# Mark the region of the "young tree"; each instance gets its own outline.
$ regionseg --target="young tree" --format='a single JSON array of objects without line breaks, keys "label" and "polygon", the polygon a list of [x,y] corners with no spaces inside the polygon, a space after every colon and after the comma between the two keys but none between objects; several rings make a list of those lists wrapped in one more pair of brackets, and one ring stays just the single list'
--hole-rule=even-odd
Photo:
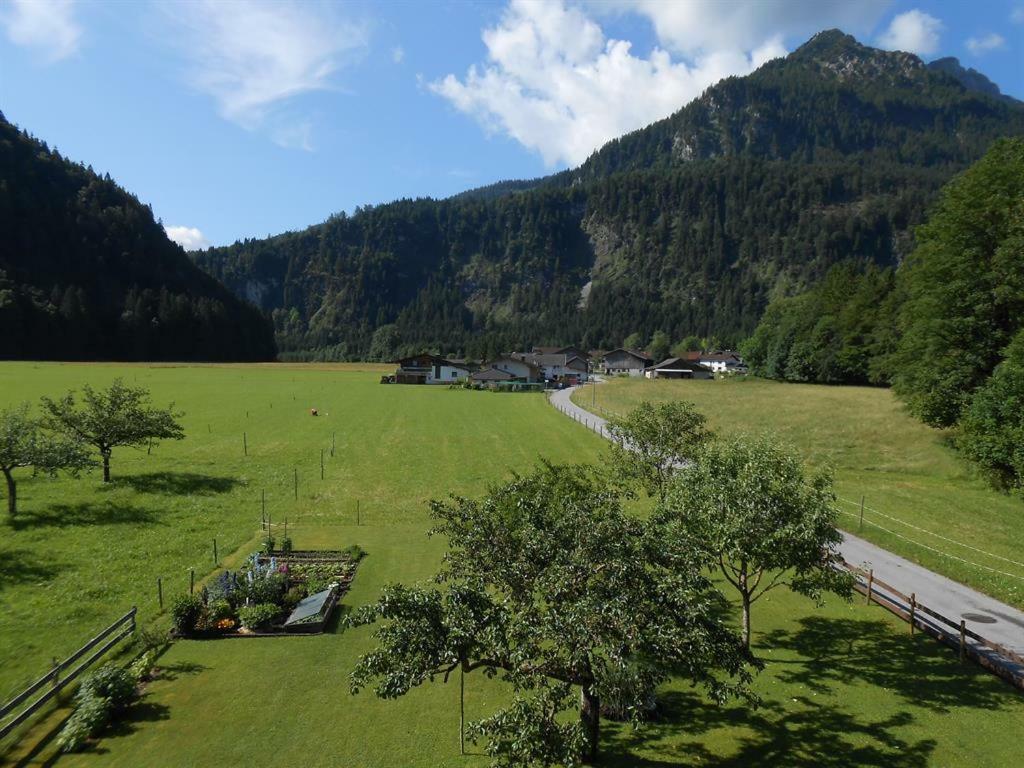
[{"label": "young tree", "polygon": [[175,412],[172,404],[166,409],[153,408],[148,405],[149,393],[145,388],[128,386],[121,378],[116,378],[106,391],[95,391],[88,385],[83,386],[82,405],[77,407],[73,391],[56,401],[44,396],[42,400],[48,412],[46,423],[51,428],[65,433],[72,438],[94,446],[102,458],[104,482],[110,482],[110,459],[113,448],[123,446],[143,446],[152,440],[184,438],[184,430],[177,421],[183,414]]},{"label": "young tree", "polygon": [[17,511],[17,489],[13,471],[19,468],[33,467],[33,471],[40,471],[53,475],[59,470],[67,470],[74,473],[93,464],[81,443],[43,432],[38,421],[30,417],[30,404],[24,403],[18,406],[0,410],[0,468],[6,481],[8,514],[13,517]]},{"label": "young tree", "polygon": [[642,348],[644,344],[643,337],[639,332],[634,332],[627,336],[623,341],[623,348],[629,350],[638,350]]},{"label": "young tree", "polygon": [[703,350],[702,340],[698,336],[691,335],[686,337],[673,346],[671,350],[672,355],[678,357],[684,357],[688,352],[695,351],[699,352]]},{"label": "young tree", "polygon": [[[488,751],[507,766],[577,765],[580,759],[593,762],[598,752],[602,695],[630,696],[627,709],[639,720],[649,698],[636,691],[651,691],[672,674],[687,676],[719,698],[744,693],[749,676],[738,636],[721,623],[714,606],[719,595],[702,573],[701,563],[680,558],[671,570],[660,563],[661,547],[648,522],[624,514],[619,495],[604,486],[590,469],[545,465],[536,472],[491,490],[481,501],[459,498],[430,504],[440,534],[450,543],[444,566],[433,587],[387,586],[377,603],[358,609],[351,620],[356,626],[380,622],[375,631],[377,648],[361,658],[351,676],[352,693],[372,684],[378,697],[395,698],[434,678],[481,670],[489,676],[502,675],[515,694],[510,706],[471,727],[474,735],[488,739]],[[558,715],[571,707],[579,689],[579,720],[568,720]]]},{"label": "young tree", "polygon": [[670,338],[663,331],[659,330],[653,334],[647,350],[650,355],[655,362],[660,362],[668,357],[671,345]]},{"label": "young tree", "polygon": [[833,567],[841,558],[835,547],[842,541],[837,525],[831,475],[821,471],[808,480],[798,456],[768,438],[738,438],[709,445],[700,457],[677,475],[656,518],[664,526],[667,548],[690,557],[695,550],[703,553],[712,568],[717,568],[741,596],[743,644],[749,649],[751,631],[750,606],[767,592],[781,585],[819,601],[824,590],[848,597],[853,587],[850,575]]},{"label": "young tree", "polygon": [[706,426],[706,420],[693,403],[682,401],[671,401],[659,404],[643,401],[627,415],[609,420],[607,429],[613,438],[609,458],[609,463],[615,475],[624,481],[638,483],[649,496],[663,498],[668,481],[678,469],[694,459],[702,445],[712,437],[712,433]]}]

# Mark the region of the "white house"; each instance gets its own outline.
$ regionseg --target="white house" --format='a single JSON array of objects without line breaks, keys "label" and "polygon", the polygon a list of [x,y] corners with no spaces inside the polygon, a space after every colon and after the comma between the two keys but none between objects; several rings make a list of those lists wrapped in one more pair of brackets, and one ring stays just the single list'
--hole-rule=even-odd
[{"label": "white house", "polygon": [[557,352],[559,353],[514,353],[511,357],[533,365],[540,370],[545,381],[558,381],[573,380],[579,383],[585,382],[588,377],[588,363],[585,358],[575,353]]},{"label": "white house", "polygon": [[747,367],[740,356],[733,352],[717,352],[715,353],[701,353],[696,361],[709,368],[716,373],[725,373],[746,374],[748,371]]},{"label": "white house", "polygon": [[532,362],[513,355],[504,355],[488,362],[488,366],[493,369],[506,372],[516,380],[528,383],[544,382],[544,372]]},{"label": "white house", "polygon": [[395,382],[409,384],[449,384],[465,380],[470,374],[470,368],[465,363],[455,363],[445,358],[436,355],[426,354],[420,354],[395,361],[398,366],[395,375]]}]

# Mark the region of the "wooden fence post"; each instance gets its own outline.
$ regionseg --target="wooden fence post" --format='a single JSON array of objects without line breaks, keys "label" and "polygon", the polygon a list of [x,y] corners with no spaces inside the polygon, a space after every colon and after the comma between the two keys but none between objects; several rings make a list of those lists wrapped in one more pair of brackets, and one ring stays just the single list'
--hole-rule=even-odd
[{"label": "wooden fence post", "polygon": [[320,458],[321,480],[325,479],[324,478],[324,449],[321,449],[320,454]]},{"label": "wooden fence post", "polygon": [[294,496],[295,500],[298,500],[298,476],[297,467],[294,470]]},{"label": "wooden fence post", "polygon": [[194,591],[194,568],[190,568],[190,585],[189,594],[192,595]]},{"label": "wooden fence post", "polygon": [[243,432],[243,447],[244,455],[247,456],[247,437],[246,432]]},{"label": "wooden fence post", "polygon": [[162,588],[162,578],[158,577],[157,581],[158,591],[158,597],[159,607],[162,612],[164,605],[163,601]]},{"label": "wooden fence post", "polygon": [[872,598],[873,578],[873,568],[869,572],[867,588],[866,596],[866,600],[867,604],[870,604]]},{"label": "wooden fence post", "polygon": [[862,494],[860,505],[860,513],[859,530],[863,530],[864,510],[865,498]]},{"label": "wooden fence post", "polygon": [[333,458],[335,454],[336,440],[336,432],[332,432],[332,440],[331,452],[330,454]]},{"label": "wooden fence post", "polygon": [[215,536],[213,539],[213,560],[215,567],[219,561],[218,555],[217,542]]},{"label": "wooden fence post", "polygon": [[960,623],[959,643],[960,657],[961,664],[965,661],[966,653],[966,637],[965,639],[966,622],[962,619]]},{"label": "wooden fence post", "polygon": [[57,689],[59,682],[60,663],[56,657],[52,657],[52,664],[53,668],[52,673],[53,678],[52,681],[52,687]]},{"label": "wooden fence post", "polygon": [[911,593],[910,598],[910,634],[913,635],[914,631],[915,618],[916,610],[916,593]]}]

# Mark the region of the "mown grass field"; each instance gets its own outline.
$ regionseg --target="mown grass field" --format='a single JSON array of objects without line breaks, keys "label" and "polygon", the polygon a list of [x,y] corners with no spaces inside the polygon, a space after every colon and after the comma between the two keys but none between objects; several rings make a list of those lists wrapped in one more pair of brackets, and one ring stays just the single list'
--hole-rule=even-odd
[{"label": "mown grass field", "polygon": [[[256,545],[263,486],[275,521],[287,517],[297,548],[339,548],[356,542],[368,552],[344,604],[351,606],[373,600],[385,582],[426,579],[436,570],[444,542],[427,538],[426,500],[453,492],[472,494],[545,456],[557,461],[597,459],[602,441],[531,395],[502,395],[420,387],[381,387],[374,369],[284,366],[167,367],[0,364],[0,396],[6,403],[120,376],[149,385],[158,404],[173,398],[184,411],[188,439],[146,451],[115,451],[113,488],[104,488],[97,475],[53,481],[23,476],[20,516],[0,536],[1,675],[6,690],[32,677],[134,601],[147,621],[156,621],[155,578],[162,574],[169,591],[186,589],[189,566],[201,577],[212,572],[212,537],[217,536],[224,560],[240,559]],[[1013,766],[1024,701],[1017,692],[925,638],[908,636],[906,628],[879,608],[833,600],[821,609],[802,599],[777,591],[754,607],[754,648],[767,664],[754,685],[765,701],[759,710],[709,704],[682,683],[665,687],[662,719],[640,731],[610,725],[603,734],[607,765]],[[478,746],[458,755],[458,681],[428,685],[397,701],[378,701],[369,691],[352,698],[346,680],[358,654],[371,646],[370,631],[362,628],[309,637],[175,642],[159,662],[163,672],[131,715],[88,753],[59,758],[58,766],[189,766],[232,765],[474,766],[487,764]],[[478,674],[466,677],[467,718],[486,716],[504,699],[501,685]],[[8,757],[14,765],[52,765],[55,749],[39,727]],[[337,432],[336,455],[326,458],[325,480],[319,480],[320,448],[330,449],[332,432]],[[293,468],[300,471],[299,501],[293,500]],[[56,711],[44,725],[57,726],[67,711]],[[242,456],[241,431],[245,430],[250,456]],[[355,500],[360,499],[361,525],[355,525]]]},{"label": "mown grass field", "polygon": [[[921,424],[906,413],[891,391],[885,389],[794,384],[755,379],[677,381],[616,378],[596,387],[596,410],[603,415],[625,413],[642,400],[659,401],[679,399],[693,401],[717,431],[772,432],[801,451],[810,465],[834,467],[842,527],[903,556],[1018,607],[1024,607],[1024,503],[1021,498],[996,492],[948,445],[946,434]],[[595,394],[589,387],[573,397],[580,406],[592,408]],[[865,496],[865,524],[860,528],[860,496]]]}]

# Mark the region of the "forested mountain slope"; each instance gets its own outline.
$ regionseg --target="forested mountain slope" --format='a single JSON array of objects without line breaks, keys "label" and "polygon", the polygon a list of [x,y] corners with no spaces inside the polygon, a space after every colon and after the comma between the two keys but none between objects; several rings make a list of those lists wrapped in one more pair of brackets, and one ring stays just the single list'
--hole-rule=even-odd
[{"label": "forested mountain slope", "polygon": [[108,178],[69,161],[0,117],[0,351],[0,358],[90,360],[267,360],[276,356],[272,328],[266,317],[256,308],[240,299],[199,269],[165,233],[148,208]]},{"label": "forested mountain slope", "polygon": [[529,182],[504,182],[444,200],[407,200],[358,210],[304,230],[193,254],[199,264],[239,294],[272,311],[281,349],[337,357],[386,356],[423,347],[481,355],[500,349],[539,343],[619,344],[628,333],[712,336],[731,344],[751,333],[770,299],[797,292],[818,281],[834,264],[854,256],[885,267],[895,265],[912,249],[912,233],[943,183],[978,158],[997,137],[1024,134],[1024,105],[996,94],[962,68],[928,67],[914,55],[874,50],[835,30],[818,34],[787,58],[768,63],[747,77],[725,79],[671,117],[608,143],[577,169]]}]

